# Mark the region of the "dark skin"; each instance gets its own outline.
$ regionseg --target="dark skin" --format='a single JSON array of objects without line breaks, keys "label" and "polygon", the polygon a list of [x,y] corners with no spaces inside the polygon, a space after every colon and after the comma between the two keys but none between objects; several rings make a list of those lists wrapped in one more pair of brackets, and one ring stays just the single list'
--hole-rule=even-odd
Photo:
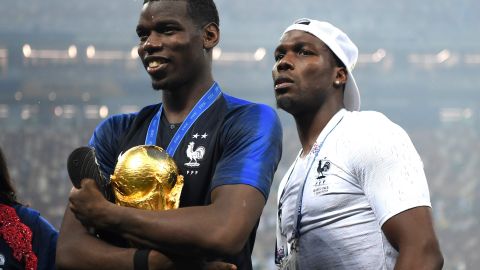
[{"label": "dark skin", "polygon": [[[136,249],[115,247],[90,235],[85,226],[112,231],[133,242],[154,249],[149,256],[150,269],[176,269],[170,259],[156,250],[186,258],[197,257],[207,254],[220,257],[237,254],[244,246],[261,214],[266,201],[261,192],[249,185],[226,185],[215,188],[211,193],[211,204],[205,206],[189,207],[165,211],[149,211],[119,206],[109,202],[102,196],[92,179],[83,179],[80,189],[72,189],[60,233],[57,251],[57,261],[59,269],[101,269],[133,269],[133,254]],[[140,39],[139,54],[152,80],[152,84],[155,89],[162,89],[165,115],[170,123],[182,122],[195,103],[213,83],[211,71],[211,49],[218,43],[219,35],[218,26],[212,23],[200,28],[194,24],[187,11],[186,2],[180,1],[155,1],[145,4],[141,14],[137,30]],[[234,265],[217,262],[206,265],[204,269],[237,269]]]},{"label": "dark skin", "polygon": [[[292,31],[287,34],[275,51],[276,62],[272,72],[274,83],[277,106],[293,115],[295,119],[300,140],[303,147],[303,153],[308,153],[313,145],[318,135],[334,114],[343,107],[343,93],[339,89],[347,80],[346,69],[334,66],[334,59],[325,44],[312,35],[299,31]],[[335,85],[334,81],[338,81],[340,85]]]},{"label": "dark skin", "polygon": [[[218,44],[220,33],[217,25],[211,23],[202,28],[198,27],[188,16],[186,9],[186,3],[182,1],[155,1],[145,4],[136,29],[140,41],[138,53],[147,72],[151,76],[153,89],[162,90],[162,96],[164,104],[165,114],[170,123],[181,123],[201,97],[210,87],[213,83],[213,77],[211,71],[211,58],[210,51]],[[177,9],[181,7],[181,12]]]},{"label": "dark skin", "polygon": [[[277,106],[292,114],[295,119],[299,136],[303,151],[301,155],[308,155],[316,139],[328,122],[340,109],[344,108],[343,101],[343,87],[347,80],[347,71],[343,68],[336,65],[332,54],[321,40],[311,34],[297,30],[293,30],[284,35],[275,51],[275,58],[276,62],[272,70]],[[416,207],[397,214],[385,222],[382,229],[388,240],[399,253],[395,268],[396,270],[409,269],[441,269],[443,265],[443,259],[433,226],[431,211],[430,207]]]}]

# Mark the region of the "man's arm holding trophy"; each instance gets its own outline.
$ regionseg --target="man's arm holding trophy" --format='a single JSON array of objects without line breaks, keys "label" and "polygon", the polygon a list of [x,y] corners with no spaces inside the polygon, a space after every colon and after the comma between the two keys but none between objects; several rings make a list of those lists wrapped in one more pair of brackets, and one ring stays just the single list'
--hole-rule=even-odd
[{"label": "man's arm holding trophy", "polygon": [[[79,244],[89,246],[80,250],[85,268],[98,267],[100,261],[106,270],[112,267],[119,269],[119,265],[127,266],[124,269],[132,269],[132,258],[137,250],[143,248],[154,249],[147,255],[150,269],[175,269],[174,263],[157,250],[183,257],[218,254],[218,255],[233,254],[243,247],[244,242],[240,241],[238,235],[244,234],[245,240],[256,222],[245,217],[251,216],[251,211],[255,211],[259,218],[265,201],[262,195],[252,188],[243,185],[218,187],[212,193],[212,205],[177,209],[183,184],[183,177],[179,173],[175,163],[164,150],[156,146],[139,146],[131,149],[119,157],[114,173],[111,177],[111,189],[103,182],[101,176],[93,175],[81,179],[73,173],[69,173],[75,186],[70,195],[70,207],[66,211],[62,227],[68,228],[67,233],[59,237],[69,238],[59,248],[69,248]],[[100,236],[104,231],[106,235],[117,234],[128,241],[129,245],[125,248],[114,246],[92,235]],[[205,265],[203,269],[235,269],[234,265],[216,262]],[[239,200],[245,203],[240,207],[233,203]],[[175,211],[161,211],[175,209]],[[233,234],[237,237],[228,237]]]},{"label": "man's arm holding trophy", "polygon": [[[71,210],[67,207],[62,224],[62,229],[60,232],[63,241],[59,241],[57,249],[57,265],[58,269],[131,269],[134,267],[132,259],[138,250],[136,247],[132,247],[121,245],[121,238],[107,231],[99,231],[85,223],[83,224],[76,218]],[[92,192],[97,192],[114,204],[115,200],[113,191],[109,184],[101,174],[96,160],[94,148],[88,147],[81,147],[74,150],[69,157],[67,163],[69,176],[75,188],[71,189],[73,194],[76,189],[86,188],[90,188]],[[148,255],[149,269],[175,269],[171,260],[159,252],[152,250]],[[93,185],[88,186],[88,182],[94,179]],[[82,258],[80,265],[78,262],[78,258]],[[92,199],[99,198],[92,195]],[[72,249],[75,252],[67,252]],[[75,254],[72,256],[66,256],[70,254]],[[116,245],[112,244],[113,241]]]}]

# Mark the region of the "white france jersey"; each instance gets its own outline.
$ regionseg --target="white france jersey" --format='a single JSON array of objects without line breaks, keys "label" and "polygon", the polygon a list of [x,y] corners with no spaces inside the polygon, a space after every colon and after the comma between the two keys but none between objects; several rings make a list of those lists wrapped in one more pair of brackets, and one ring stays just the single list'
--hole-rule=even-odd
[{"label": "white france jersey", "polygon": [[[298,258],[301,269],[393,269],[398,253],[390,244],[381,230],[381,226],[391,217],[403,211],[420,206],[431,206],[428,188],[422,162],[409,137],[403,129],[392,122],[381,113],[372,111],[352,112],[341,109],[330,121],[318,137],[316,142],[310,153],[304,158],[297,158],[297,162],[289,169],[280,184],[278,195],[279,214],[277,222],[277,254],[284,255],[289,253],[294,218],[297,214],[295,207],[300,184],[305,180],[305,173],[308,173],[303,195],[302,212],[298,245]],[[308,172],[309,164],[313,165]]]}]

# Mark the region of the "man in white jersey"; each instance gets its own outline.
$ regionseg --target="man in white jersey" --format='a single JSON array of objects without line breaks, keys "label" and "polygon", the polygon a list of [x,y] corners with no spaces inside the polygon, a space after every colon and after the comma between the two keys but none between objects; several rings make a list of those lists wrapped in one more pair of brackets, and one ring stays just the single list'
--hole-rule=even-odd
[{"label": "man in white jersey", "polygon": [[294,116],[302,149],[281,182],[278,193],[278,206],[276,262],[281,269],[398,269],[442,269],[443,259],[432,223],[430,198],[422,162],[409,137],[404,130],[379,112],[367,111],[360,112],[360,96],[352,72],[358,56],[358,49],[345,33],[329,23],[308,19],[300,19],[286,29],[275,52],[275,64],[272,71],[277,106]]}]

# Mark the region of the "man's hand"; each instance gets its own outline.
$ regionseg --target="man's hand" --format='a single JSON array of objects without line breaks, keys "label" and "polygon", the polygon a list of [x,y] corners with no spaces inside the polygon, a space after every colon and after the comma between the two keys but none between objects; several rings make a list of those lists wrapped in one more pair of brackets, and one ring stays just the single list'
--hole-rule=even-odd
[{"label": "man's hand", "polygon": [[108,225],[105,221],[108,216],[106,213],[106,209],[113,205],[106,200],[98,188],[94,180],[88,178],[81,180],[81,189],[72,188],[69,198],[70,204],[70,210],[74,213],[76,218],[86,227],[93,227],[97,229],[101,229],[107,227]]}]

